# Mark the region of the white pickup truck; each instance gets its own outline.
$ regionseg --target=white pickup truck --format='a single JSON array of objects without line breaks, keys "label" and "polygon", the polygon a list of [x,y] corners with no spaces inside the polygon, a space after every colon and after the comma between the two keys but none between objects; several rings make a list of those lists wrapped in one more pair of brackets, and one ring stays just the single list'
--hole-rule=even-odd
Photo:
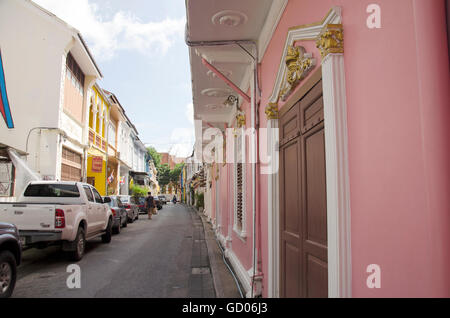
[{"label": "white pickup truck", "polygon": [[69,251],[72,260],[77,261],[83,257],[85,249],[85,241],[101,235],[103,243],[109,243],[111,239],[113,219],[111,209],[107,206],[95,187],[85,183],[77,182],[53,181],[32,181],[27,186],[18,201],[13,203],[0,203],[0,222],[13,223],[18,229],[23,246],[43,248],[53,244],[61,244],[64,251]]}]

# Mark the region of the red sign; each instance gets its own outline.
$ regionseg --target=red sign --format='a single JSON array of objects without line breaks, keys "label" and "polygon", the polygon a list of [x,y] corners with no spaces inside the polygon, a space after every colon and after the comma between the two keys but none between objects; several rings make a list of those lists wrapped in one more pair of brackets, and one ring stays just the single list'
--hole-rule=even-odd
[{"label": "red sign", "polygon": [[92,156],[92,161],[91,170],[92,172],[101,173],[103,169],[103,159],[102,157],[94,156],[93,158]]}]

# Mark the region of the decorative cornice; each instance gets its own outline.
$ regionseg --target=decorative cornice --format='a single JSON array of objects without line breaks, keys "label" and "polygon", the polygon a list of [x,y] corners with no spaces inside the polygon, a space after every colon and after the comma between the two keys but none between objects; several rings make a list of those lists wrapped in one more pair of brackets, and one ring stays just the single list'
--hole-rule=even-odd
[{"label": "decorative cornice", "polygon": [[265,113],[266,115],[268,120],[274,119],[278,119],[279,117],[278,103],[269,103],[269,104],[265,109]]},{"label": "decorative cornice", "polygon": [[293,27],[289,29],[283,50],[283,53],[280,58],[280,63],[271,96],[269,98],[268,102],[275,103],[280,99],[280,93],[283,88],[285,78],[288,71],[285,62],[285,60],[289,46],[294,46],[295,43],[299,41],[316,41],[325,26],[332,24],[338,24],[342,23],[341,8],[336,6],[331,8],[327,15],[319,22]]},{"label": "decorative cornice", "polygon": [[282,89],[281,89],[279,98],[280,97],[284,102],[287,98],[298,85],[307,75],[313,68],[317,61],[313,58],[311,53],[307,53],[303,46],[288,46],[286,55],[285,59],[285,63],[287,68],[287,72],[283,81]]},{"label": "decorative cornice", "polygon": [[316,46],[320,51],[323,60],[329,53],[344,53],[344,40],[343,29],[342,24],[327,24],[322,30],[318,37],[316,41]]}]

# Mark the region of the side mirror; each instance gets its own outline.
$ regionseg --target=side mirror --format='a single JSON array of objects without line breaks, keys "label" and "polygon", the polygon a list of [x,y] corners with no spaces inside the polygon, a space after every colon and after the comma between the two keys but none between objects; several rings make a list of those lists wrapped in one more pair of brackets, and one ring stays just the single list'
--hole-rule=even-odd
[{"label": "side mirror", "polygon": [[109,197],[104,197],[103,199],[103,203],[110,203],[111,202],[111,198]]}]

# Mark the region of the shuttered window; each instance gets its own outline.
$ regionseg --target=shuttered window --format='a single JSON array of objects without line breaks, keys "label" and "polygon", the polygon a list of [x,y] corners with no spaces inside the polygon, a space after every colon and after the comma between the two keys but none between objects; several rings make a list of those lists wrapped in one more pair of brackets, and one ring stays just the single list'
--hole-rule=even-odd
[{"label": "shuttered window", "polygon": [[237,180],[236,184],[237,190],[237,199],[236,197],[237,203],[236,211],[237,225],[238,229],[242,230],[242,222],[243,202],[243,181],[242,183],[243,175],[243,164],[241,163],[237,163],[236,166],[236,174]]},{"label": "shuttered window", "polygon": [[15,168],[14,166],[11,162],[8,157],[4,157],[0,155],[0,197],[12,197],[14,194]]},{"label": "shuttered window", "polygon": [[235,177],[235,197],[234,230],[242,237],[246,237],[245,226],[245,176],[245,135],[241,133],[236,136],[235,141],[235,165],[234,163],[235,171],[234,175]]},{"label": "shuttered window", "polygon": [[82,165],[82,156],[79,154],[67,148],[63,147],[62,150],[61,178],[62,181],[81,181],[82,175],[81,171]]}]

